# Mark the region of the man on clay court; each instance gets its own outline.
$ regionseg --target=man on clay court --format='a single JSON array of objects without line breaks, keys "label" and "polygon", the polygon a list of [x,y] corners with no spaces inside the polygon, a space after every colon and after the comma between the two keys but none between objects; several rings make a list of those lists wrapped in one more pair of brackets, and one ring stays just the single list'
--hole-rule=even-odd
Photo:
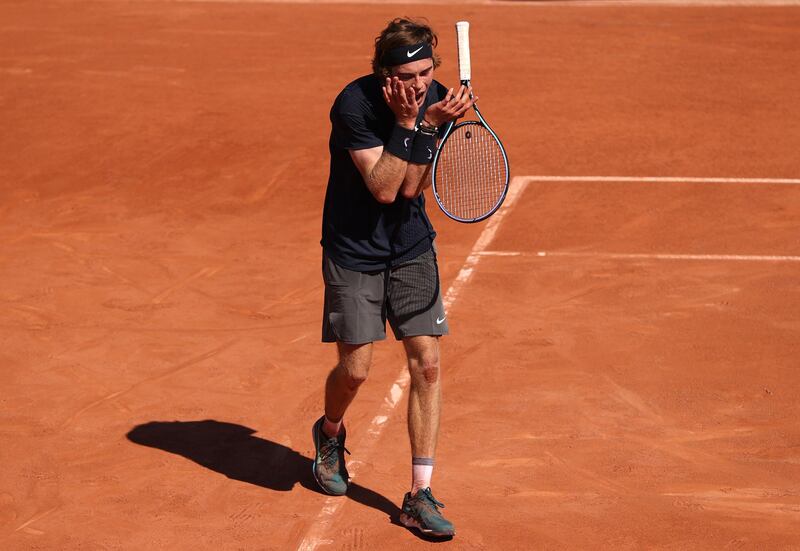
[{"label": "man on clay court", "polygon": [[346,85],[331,108],[330,173],[324,206],[322,236],[325,294],[322,341],[337,343],[339,361],[326,380],[324,414],[312,428],[315,446],[314,477],[327,494],[344,495],[350,481],[345,464],[345,430],[342,418],[361,385],[366,380],[372,357],[372,342],[386,339],[386,320],[405,348],[411,380],[408,413],[408,426],[412,457],[412,484],[403,501],[400,522],[429,536],[454,536],[454,525],[444,517],[430,487],[439,426],[441,394],[440,383],[439,337],[448,333],[439,282],[434,239],[436,235],[426,213],[423,192],[431,183],[431,165],[442,127],[463,115],[472,104],[471,91],[463,86],[459,90],[447,89],[432,78],[441,61],[434,51],[438,39],[430,27],[422,22],[400,18],[391,21],[376,39],[371,73]]}]

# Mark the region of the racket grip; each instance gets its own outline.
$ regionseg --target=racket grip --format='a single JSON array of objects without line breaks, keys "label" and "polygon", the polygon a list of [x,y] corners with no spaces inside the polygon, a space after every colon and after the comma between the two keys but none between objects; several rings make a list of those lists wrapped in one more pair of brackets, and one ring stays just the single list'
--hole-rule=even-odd
[{"label": "racket grip", "polygon": [[456,23],[457,40],[460,78],[462,82],[471,80],[471,65],[469,39],[469,22],[465,21],[460,21]]}]

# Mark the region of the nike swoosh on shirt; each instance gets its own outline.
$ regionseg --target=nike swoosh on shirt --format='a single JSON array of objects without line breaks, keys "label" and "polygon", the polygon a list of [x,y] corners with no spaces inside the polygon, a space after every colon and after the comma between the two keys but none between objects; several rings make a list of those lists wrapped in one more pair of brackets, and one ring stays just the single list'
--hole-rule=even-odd
[{"label": "nike swoosh on shirt", "polygon": [[421,47],[413,51],[407,51],[407,57],[410,58],[412,57],[422,49],[424,47]]},{"label": "nike swoosh on shirt", "polygon": [[444,322],[446,318],[446,316],[439,319],[437,316],[436,323],[439,324],[440,324]]}]

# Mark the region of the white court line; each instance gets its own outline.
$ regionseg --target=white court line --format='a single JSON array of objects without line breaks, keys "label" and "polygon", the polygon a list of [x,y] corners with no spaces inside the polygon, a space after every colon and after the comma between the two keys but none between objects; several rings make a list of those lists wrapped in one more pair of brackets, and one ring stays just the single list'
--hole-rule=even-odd
[{"label": "white court line", "polygon": [[733,178],[711,177],[641,177],[619,176],[524,176],[528,182],[633,182],[656,183],[718,183],[741,184],[775,184],[800,185],[800,179],[788,178]]},{"label": "white court line", "polygon": [[[650,6],[657,7],[661,6],[672,7],[734,7],[738,6],[747,7],[777,7],[796,6],[800,5],[800,0],[545,0],[541,1],[533,0],[380,0],[380,4],[398,4],[453,5],[501,6],[528,7],[532,8],[557,6],[570,8],[579,7],[597,8],[608,7],[645,7]],[[354,5],[379,4],[373,0],[172,0],[173,2],[190,3],[275,4],[350,4]]]},{"label": "white court line", "polygon": [[539,257],[603,258],[616,259],[642,259],[665,260],[694,260],[717,261],[781,262],[800,262],[800,256],[782,255],[742,255],[720,254],[668,254],[589,252],[543,251],[534,252],[514,251],[484,251],[477,254],[483,256],[506,257],[534,256]]},{"label": "white court line", "polygon": [[[587,256],[628,259],[636,258],[698,260],[750,260],[773,261],[800,261],[800,257],[784,256],[710,255],[633,254],[549,252],[526,253],[515,251],[491,251],[487,248],[492,242],[501,223],[530,182],[634,182],[657,183],[699,183],[786,184],[800,185],[800,179],[746,178],[651,177],[601,176],[521,176],[513,178],[504,206],[489,221],[473,247],[459,273],[447,291],[443,300],[445,308],[449,310],[471,278],[482,256],[521,256],[525,255],[548,256]],[[360,457],[368,457],[392,412],[402,398],[410,379],[407,369],[404,365],[371,423],[359,447]],[[346,497],[327,497],[322,508],[298,547],[298,551],[312,551],[321,545],[334,543],[326,535],[342,505],[346,502]],[[364,461],[357,460],[347,463],[350,474],[354,478]]]},{"label": "white court line", "polygon": [[547,0],[543,1],[505,0],[487,0],[487,4],[515,5],[536,6],[541,7],[550,6],[573,7],[605,7],[609,6],[618,7],[646,7],[650,6],[657,7],[661,6],[674,7],[734,7],[738,6],[747,7],[775,7],[800,5],[800,1],[796,0]]},{"label": "white court line", "polygon": [[[484,251],[478,254],[485,256],[524,256],[535,255],[541,257],[547,256],[556,257],[588,257],[622,259],[690,260],[723,261],[787,262],[800,262],[800,256],[782,255],[742,255],[720,254],[666,254],[591,252],[578,252],[540,251],[535,253],[531,252],[511,251]],[[527,182],[610,182],[675,183],[732,184],[761,184],[800,185],[800,179],[792,178],[740,178],[718,177],[658,177],[644,176],[640,177],[622,176],[573,176],[536,175],[520,177]]]},{"label": "white court line", "polygon": [[[450,309],[472,276],[485,250],[492,242],[500,225],[528,184],[524,177],[514,177],[511,182],[503,207],[492,216],[473,247],[459,273],[445,294],[443,301],[446,311]],[[392,385],[377,414],[371,422],[365,436],[359,444],[359,453],[361,457],[368,457],[392,412],[401,399],[410,379],[407,367],[403,365],[397,378]],[[335,543],[334,541],[325,537],[328,530],[333,523],[334,517],[347,499],[338,495],[326,498],[321,510],[298,547],[298,551],[313,551],[320,545]],[[348,462],[348,470],[354,479],[363,460]]]}]

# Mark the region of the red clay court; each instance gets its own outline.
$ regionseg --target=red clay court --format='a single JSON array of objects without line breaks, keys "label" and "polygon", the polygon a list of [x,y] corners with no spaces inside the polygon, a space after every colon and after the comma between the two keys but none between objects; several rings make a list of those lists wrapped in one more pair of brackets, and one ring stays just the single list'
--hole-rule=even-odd
[{"label": "red clay court", "polygon": [[[800,549],[800,232],[800,76],[800,6],[796,3],[499,2],[400,4],[10,0],[0,6],[0,375],[0,548],[9,550],[196,549],[402,550],[439,546],[454,549]],[[472,23],[473,80],[482,111],[508,149],[513,179],[509,201],[490,221],[468,226],[446,220],[430,197],[452,334],[443,340],[444,414],[433,487],[459,532],[452,542],[431,544],[392,522],[410,478],[403,348],[392,340],[377,346],[374,369],[347,417],[354,484],[347,498],[328,498],[314,489],[310,427],[321,411],[324,378],[335,361],[335,349],[319,342],[322,299],[319,234],[328,163],[328,109],[340,87],[369,70],[372,40],[389,18],[425,15],[439,32],[443,64],[435,77],[448,86],[458,80],[453,23],[464,18]]]}]

